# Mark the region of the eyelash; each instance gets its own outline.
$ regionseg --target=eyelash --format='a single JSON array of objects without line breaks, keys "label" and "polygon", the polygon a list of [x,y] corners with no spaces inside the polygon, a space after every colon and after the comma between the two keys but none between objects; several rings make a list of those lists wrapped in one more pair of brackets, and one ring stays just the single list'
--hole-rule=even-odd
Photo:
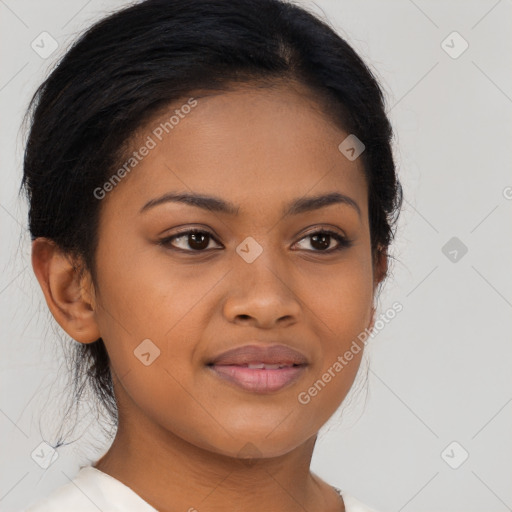
[{"label": "eyelash", "polygon": [[[206,234],[217,243],[219,243],[209,231],[202,229],[192,229],[180,232],[168,237],[161,239],[157,244],[178,252],[191,253],[203,253],[211,251],[213,249],[193,250],[186,250],[174,247],[170,244],[174,239],[185,237],[191,234]],[[328,235],[333,238],[338,242],[338,246],[332,249],[324,250],[307,250],[308,252],[312,252],[326,254],[331,254],[350,247],[354,244],[352,241],[336,232],[326,229],[322,229],[308,234],[299,240],[299,242],[307,238],[320,234]]]}]

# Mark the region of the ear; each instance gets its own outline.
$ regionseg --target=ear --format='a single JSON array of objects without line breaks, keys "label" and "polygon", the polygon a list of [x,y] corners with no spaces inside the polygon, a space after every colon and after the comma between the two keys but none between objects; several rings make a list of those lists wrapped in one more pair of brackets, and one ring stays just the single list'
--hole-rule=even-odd
[{"label": "ear", "polygon": [[388,257],[387,250],[381,246],[379,246],[375,255],[374,260],[374,294],[378,285],[384,280],[387,275],[388,267]]},{"label": "ear", "polygon": [[72,338],[81,343],[92,343],[101,337],[94,313],[96,307],[94,289],[89,271],[80,276],[80,267],[74,264],[70,257],[59,249],[54,242],[43,237],[39,237],[32,242],[32,267],[44,294],[48,306],[53,316],[59,324]]},{"label": "ear", "polygon": [[[388,267],[388,258],[387,251],[383,249],[380,245],[374,259],[374,277],[373,290],[374,296],[378,286],[384,279],[387,275]],[[376,308],[373,304],[371,311],[371,320],[368,329],[371,331],[373,328],[375,321],[375,316]]]}]

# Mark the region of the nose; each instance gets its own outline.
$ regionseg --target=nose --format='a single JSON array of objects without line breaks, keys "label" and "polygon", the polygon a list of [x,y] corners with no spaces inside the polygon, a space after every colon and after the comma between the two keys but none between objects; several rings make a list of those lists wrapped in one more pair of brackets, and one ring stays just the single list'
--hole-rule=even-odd
[{"label": "nose", "polygon": [[295,291],[290,278],[291,271],[278,264],[263,252],[253,263],[248,263],[242,259],[236,261],[234,271],[230,273],[229,292],[223,306],[223,311],[227,320],[233,323],[267,329],[291,325],[297,322],[302,309],[301,302]]}]

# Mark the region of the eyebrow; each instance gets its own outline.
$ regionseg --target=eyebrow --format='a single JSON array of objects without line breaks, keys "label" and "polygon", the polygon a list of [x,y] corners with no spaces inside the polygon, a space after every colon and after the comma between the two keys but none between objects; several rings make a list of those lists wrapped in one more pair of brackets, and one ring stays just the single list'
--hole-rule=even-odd
[{"label": "eyebrow", "polygon": [[[160,197],[152,199],[145,204],[138,213],[142,213],[159,205],[170,202],[180,203],[212,211],[233,215],[238,215],[240,207],[234,204],[217,197],[209,196],[193,193],[177,193],[169,192]],[[293,200],[285,206],[282,212],[282,216],[295,215],[319,209],[335,204],[342,204],[347,205],[355,209],[361,218],[361,209],[355,200],[348,196],[337,192],[331,193],[308,197],[304,197]]]}]

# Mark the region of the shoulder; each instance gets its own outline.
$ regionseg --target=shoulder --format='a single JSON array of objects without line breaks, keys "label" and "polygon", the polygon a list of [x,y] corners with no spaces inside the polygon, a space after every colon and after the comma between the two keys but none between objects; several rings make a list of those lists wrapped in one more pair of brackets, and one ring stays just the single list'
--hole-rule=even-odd
[{"label": "shoulder", "polygon": [[366,505],[353,496],[346,493],[347,492],[342,492],[342,495],[345,507],[345,512],[378,512],[377,510]]},{"label": "shoulder", "polygon": [[84,469],[81,469],[78,474],[73,480],[66,484],[61,486],[54,490],[44,498],[34,503],[28,504],[30,505],[21,512],[61,512],[72,510],[78,512],[90,511],[94,507],[94,502],[97,492],[94,475],[88,475],[93,478],[84,478]]},{"label": "shoulder", "polygon": [[132,490],[121,482],[91,466],[87,466],[80,469],[76,477],[68,483],[56,489],[43,499],[29,505],[20,512],[96,512],[100,510],[104,512],[157,512],[153,508]]}]

